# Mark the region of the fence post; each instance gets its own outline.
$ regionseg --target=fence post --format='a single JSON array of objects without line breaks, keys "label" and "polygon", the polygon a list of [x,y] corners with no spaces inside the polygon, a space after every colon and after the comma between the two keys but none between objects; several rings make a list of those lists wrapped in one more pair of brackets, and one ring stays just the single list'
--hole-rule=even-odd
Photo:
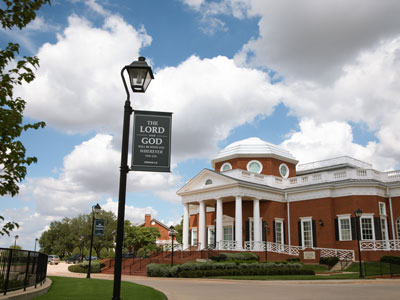
[{"label": "fence post", "polygon": [[364,270],[365,274],[364,272],[364,277],[367,276],[367,272],[366,261],[364,261]]},{"label": "fence post", "polygon": [[392,268],[392,263],[389,263],[389,266],[390,276],[392,279],[392,273],[393,275]]},{"label": "fence post", "polygon": [[12,261],[12,257],[13,251],[12,249],[9,249],[9,253],[8,262],[7,271],[4,287],[4,295],[6,295],[8,287],[8,283],[9,279],[11,265]]},{"label": "fence post", "polygon": [[30,254],[31,253],[29,250],[27,259],[26,268],[24,282],[24,291],[26,291],[27,281],[28,274],[29,270]]},{"label": "fence post", "polygon": [[383,270],[382,265],[382,261],[380,261],[380,269],[381,277],[383,277]]},{"label": "fence post", "polygon": [[38,258],[36,254],[35,256],[34,262],[35,278],[35,288],[37,287],[38,275]]}]

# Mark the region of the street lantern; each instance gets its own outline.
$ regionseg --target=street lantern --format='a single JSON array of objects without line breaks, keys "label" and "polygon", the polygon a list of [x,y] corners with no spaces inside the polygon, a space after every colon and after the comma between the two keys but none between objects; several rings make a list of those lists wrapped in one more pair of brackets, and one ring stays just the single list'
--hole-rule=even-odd
[{"label": "street lantern", "polygon": [[364,277],[362,268],[360,242],[361,239],[360,218],[362,216],[362,212],[359,207],[354,213],[356,217],[357,236],[358,246],[359,264],[359,277],[362,278]]},{"label": "street lantern", "polygon": [[139,57],[138,60],[133,62],[129,65],[125,67],[127,69],[129,76],[130,80],[130,84],[133,92],[137,92],[144,93],[149,85],[151,80],[154,79],[154,78],[151,67],[147,64],[144,57]]},{"label": "street lantern", "polygon": [[38,238],[35,238],[34,251],[35,253],[36,251],[36,245],[38,241]]},{"label": "street lantern", "polygon": [[126,191],[127,174],[130,170],[128,164],[129,131],[130,123],[130,116],[133,111],[130,101],[130,94],[123,74],[126,69],[128,71],[132,92],[137,93],[144,93],[149,85],[151,80],[154,79],[153,73],[151,67],[147,65],[144,57],[139,57],[138,60],[122,68],[121,73],[122,80],[124,85],[127,97],[124,106],[123,128],[122,137],[120,175],[119,190],[118,211],[115,256],[114,273],[113,294],[112,300],[120,300],[121,277],[122,269],[122,253],[124,230],[124,217],[125,213]]},{"label": "street lantern", "polygon": [[172,246],[171,261],[171,267],[173,266],[173,262],[174,250],[174,239],[176,235],[176,230],[175,232],[174,226],[171,225],[169,229],[169,235],[171,238],[172,242]]},{"label": "street lantern", "polygon": [[94,234],[94,230],[95,214],[100,212],[101,210],[101,208],[99,204],[97,202],[97,204],[92,206],[92,224],[91,235],[91,239],[89,255],[89,262],[88,266],[87,277],[85,278],[91,278],[91,268],[92,252],[93,238]]}]

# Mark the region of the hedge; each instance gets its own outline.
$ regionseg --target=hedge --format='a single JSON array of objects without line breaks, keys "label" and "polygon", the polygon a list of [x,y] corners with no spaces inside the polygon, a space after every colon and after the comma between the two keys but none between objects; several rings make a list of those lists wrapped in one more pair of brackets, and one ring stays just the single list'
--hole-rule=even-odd
[{"label": "hedge", "polygon": [[382,256],[380,260],[381,262],[385,262],[389,263],[396,264],[400,265],[400,257],[398,256]]},{"label": "hedge", "polygon": [[[85,261],[79,264],[69,266],[68,269],[70,272],[79,273],[87,273],[88,269],[88,261]],[[97,261],[92,261],[91,264],[91,273],[100,273],[102,268],[105,266],[104,263],[101,263]]]},{"label": "hedge", "polygon": [[184,264],[171,267],[169,265],[149,264],[147,267],[147,275],[150,277],[204,277],[211,276],[234,275],[275,275],[279,274],[286,275],[305,274],[315,274],[312,270],[305,269],[302,264],[298,263],[246,263],[238,264],[231,262],[213,263],[209,262],[203,263],[193,263],[189,262]]},{"label": "hedge", "polygon": [[339,258],[337,257],[321,257],[319,263],[322,264],[327,265],[331,267],[332,267],[338,263],[339,262]]},{"label": "hedge", "polygon": [[216,261],[242,261],[259,261],[259,256],[256,254],[249,252],[241,252],[239,253],[219,253],[218,255],[210,257],[211,260]]}]

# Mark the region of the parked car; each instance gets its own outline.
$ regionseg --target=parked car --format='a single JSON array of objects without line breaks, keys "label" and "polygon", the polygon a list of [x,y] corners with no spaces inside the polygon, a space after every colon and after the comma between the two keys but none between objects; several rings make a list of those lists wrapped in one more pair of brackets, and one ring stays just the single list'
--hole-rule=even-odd
[{"label": "parked car", "polygon": [[[92,262],[93,260],[97,260],[99,258],[96,256],[92,256],[91,258]],[[89,257],[88,255],[85,259],[88,261],[89,261]]]},{"label": "parked car", "polygon": [[83,255],[79,254],[75,254],[70,257],[66,259],[66,263],[68,264],[73,263],[71,264],[76,264],[82,261],[83,261]]},{"label": "parked car", "polygon": [[57,266],[60,262],[60,259],[58,255],[49,255],[48,258],[48,263],[51,265],[56,264]]}]

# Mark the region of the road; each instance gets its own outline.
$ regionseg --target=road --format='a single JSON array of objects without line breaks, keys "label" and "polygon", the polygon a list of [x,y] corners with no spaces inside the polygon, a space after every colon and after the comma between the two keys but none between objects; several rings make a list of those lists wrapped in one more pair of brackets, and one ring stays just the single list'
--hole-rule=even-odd
[{"label": "road", "polygon": [[[355,300],[396,300],[400,299],[400,279],[356,280],[305,281],[275,281],[237,280],[197,279],[163,278],[151,278],[135,276],[122,276],[124,280],[152,287],[162,292],[167,296],[169,300],[223,300],[227,299],[232,300],[258,300],[262,299],[297,300],[344,300],[348,299]],[[48,275],[53,276],[86,277],[86,274],[79,274],[68,272],[66,263],[62,263],[57,266],[48,266]],[[92,274],[92,278],[108,279],[112,281],[113,275]]]}]

